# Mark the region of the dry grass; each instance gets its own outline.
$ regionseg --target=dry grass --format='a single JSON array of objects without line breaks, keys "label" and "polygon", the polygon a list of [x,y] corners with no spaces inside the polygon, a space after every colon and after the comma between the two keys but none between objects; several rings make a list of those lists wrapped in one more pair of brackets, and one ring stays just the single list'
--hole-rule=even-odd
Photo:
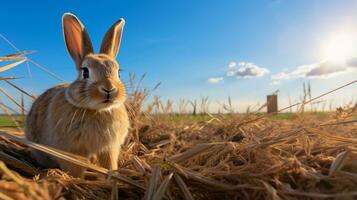
[{"label": "dry grass", "polygon": [[[346,112],[343,119],[339,113],[320,119],[311,116],[299,116],[292,120],[282,120],[262,119],[253,123],[241,125],[242,121],[254,119],[254,115],[228,116],[223,115],[209,121],[192,122],[183,120],[163,123],[152,118],[146,120],[138,126],[140,144],[135,144],[134,140],[129,141],[122,151],[119,175],[134,182],[123,180],[117,182],[120,198],[137,199],[143,198],[148,199],[216,199],[224,197],[230,199],[307,199],[330,198],[355,199],[357,195],[357,141],[356,137],[357,131],[356,122],[350,119],[356,116],[351,110],[343,110],[338,112]],[[0,164],[0,169],[2,176],[0,187],[0,199],[45,199],[49,197],[71,199],[106,199],[110,197],[111,189],[111,183],[95,169],[89,170],[86,180],[72,178],[57,169],[39,169],[37,164],[29,157],[27,146],[4,137],[0,141],[0,160],[7,165]],[[349,123],[334,123],[342,121],[353,121]],[[134,150],[133,146],[140,146]]]}]

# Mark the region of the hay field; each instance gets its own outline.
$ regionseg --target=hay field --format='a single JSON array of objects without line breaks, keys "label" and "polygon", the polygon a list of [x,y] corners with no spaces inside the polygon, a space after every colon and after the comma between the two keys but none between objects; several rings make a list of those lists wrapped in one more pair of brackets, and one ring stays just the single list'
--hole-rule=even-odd
[{"label": "hay field", "polygon": [[[135,119],[134,126],[120,156],[120,168],[118,172],[120,180],[113,178],[109,179],[95,170],[87,170],[86,179],[73,178],[58,169],[40,169],[29,156],[29,147],[4,137],[0,141],[0,199],[109,199],[111,194],[111,181],[115,180],[119,189],[119,199],[286,199],[357,199],[357,140],[356,107],[325,115],[317,114],[291,114],[287,117],[268,117],[247,124],[258,116],[249,114],[233,115],[197,116],[195,121],[188,115],[179,116],[171,115],[141,115]],[[20,136],[19,132],[9,129],[2,130]]]}]

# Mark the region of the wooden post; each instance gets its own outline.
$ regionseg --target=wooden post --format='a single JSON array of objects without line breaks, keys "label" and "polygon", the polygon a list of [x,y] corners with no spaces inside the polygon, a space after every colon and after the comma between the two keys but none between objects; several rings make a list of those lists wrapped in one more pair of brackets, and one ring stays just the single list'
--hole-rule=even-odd
[{"label": "wooden post", "polygon": [[270,113],[275,113],[273,112],[277,113],[278,109],[278,99],[276,94],[272,94],[274,95],[267,95],[267,112]]}]

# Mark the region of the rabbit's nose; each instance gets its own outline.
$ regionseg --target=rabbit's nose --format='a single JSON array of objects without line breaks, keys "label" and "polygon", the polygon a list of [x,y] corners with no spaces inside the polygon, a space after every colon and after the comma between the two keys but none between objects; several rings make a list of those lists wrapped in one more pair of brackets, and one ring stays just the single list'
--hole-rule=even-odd
[{"label": "rabbit's nose", "polygon": [[103,92],[108,94],[113,93],[117,91],[117,88],[113,87],[110,89],[103,87],[101,89]]}]

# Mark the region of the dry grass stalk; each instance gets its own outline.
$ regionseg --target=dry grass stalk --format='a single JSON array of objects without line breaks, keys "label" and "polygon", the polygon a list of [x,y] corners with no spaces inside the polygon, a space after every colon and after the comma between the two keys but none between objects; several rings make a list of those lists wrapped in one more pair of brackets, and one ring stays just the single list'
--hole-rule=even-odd
[{"label": "dry grass stalk", "polygon": [[160,175],[160,166],[157,165],[153,167],[153,169],[149,182],[148,186],[145,193],[145,199],[147,200],[151,200],[156,190],[158,181],[159,181]]},{"label": "dry grass stalk", "polygon": [[20,78],[8,77],[0,77],[0,80],[15,80]]},{"label": "dry grass stalk", "polygon": [[20,60],[24,59],[25,54],[26,55],[35,53],[35,51],[22,51],[22,52],[11,54],[3,56],[0,57],[0,61],[7,61]]},{"label": "dry grass stalk", "polygon": [[25,161],[20,160],[6,153],[1,150],[0,151],[0,160],[7,164],[8,165],[10,165],[16,168],[21,170],[22,171],[33,176],[39,173],[39,171],[35,168]]},{"label": "dry grass stalk", "polygon": [[143,176],[146,173],[146,169],[144,164],[142,163],[141,159],[136,156],[134,156],[134,158],[132,160],[134,166],[139,173],[140,174]]},{"label": "dry grass stalk", "polygon": [[341,170],[344,165],[346,161],[347,157],[348,159],[349,152],[347,151],[343,151],[345,152],[342,152],[337,155],[335,159],[332,163],[329,170],[329,176],[333,175],[336,171]]},{"label": "dry grass stalk", "polygon": [[173,173],[170,173],[169,175],[165,177],[165,178],[162,182],[160,186],[158,188],[154,195],[153,194],[152,200],[159,200],[163,199],[164,195],[168,188],[173,175]]},{"label": "dry grass stalk", "polygon": [[281,199],[278,195],[278,193],[274,187],[273,187],[268,183],[264,181],[261,181],[266,189],[270,197],[270,199],[275,200],[281,200]]},{"label": "dry grass stalk", "polygon": [[0,72],[3,72],[13,68],[21,64],[27,60],[27,59],[24,58],[19,61],[3,66],[0,66]]},{"label": "dry grass stalk", "polygon": [[190,105],[191,103],[192,109],[192,115],[194,115],[194,117],[197,113],[197,100],[193,100],[195,101],[189,101]]},{"label": "dry grass stalk", "polygon": [[178,163],[183,162],[190,158],[199,154],[204,151],[205,151],[213,146],[212,144],[200,144],[182,153],[180,153],[170,157],[169,160],[173,162]]},{"label": "dry grass stalk", "polygon": [[14,199],[1,192],[0,193],[0,199],[7,200],[14,200]]},{"label": "dry grass stalk", "polygon": [[357,120],[348,120],[344,121],[330,123],[326,123],[319,125],[322,126],[328,126],[339,125],[352,123],[356,123],[357,121]]},{"label": "dry grass stalk", "polygon": [[48,70],[47,68],[40,64],[28,58],[27,58],[29,62],[30,62],[35,66],[40,69],[53,78],[63,83],[64,82],[66,82],[63,78],[56,74]]},{"label": "dry grass stalk", "polygon": [[10,114],[9,110],[10,111],[14,114],[19,114],[19,112],[12,108],[6,105],[0,100],[0,104],[4,113],[9,114]]},{"label": "dry grass stalk", "polygon": [[16,101],[15,98],[10,95],[10,94],[0,87],[0,92],[2,93],[7,97],[16,105],[21,109],[22,109],[22,108],[21,104]]},{"label": "dry grass stalk", "polygon": [[216,180],[203,176],[197,173],[195,173],[176,164],[172,163],[169,164],[175,169],[177,173],[186,178],[189,179],[196,181],[210,187],[211,190],[222,190],[227,191],[240,189],[245,188],[250,188],[251,186],[246,184],[238,185],[231,185],[216,181]]},{"label": "dry grass stalk", "polygon": [[29,97],[33,100],[34,100],[37,98],[35,97],[19,87],[13,83],[8,80],[5,80],[5,82],[12,86],[14,88],[19,91],[23,94],[27,95]]},{"label": "dry grass stalk", "polygon": [[295,191],[291,190],[293,191],[279,191],[279,193],[284,194],[294,195],[295,196],[302,197],[302,199],[308,198],[319,199],[333,199],[337,198],[338,199],[350,199],[357,196],[357,192],[346,192],[335,194],[314,193],[303,192],[299,191]]},{"label": "dry grass stalk", "polygon": [[182,193],[185,200],[193,200],[193,197],[187,186],[180,176],[176,172],[174,175],[174,178]]},{"label": "dry grass stalk", "polygon": [[0,171],[1,171],[13,181],[18,184],[18,185],[25,195],[30,197],[31,199],[38,200],[44,200],[49,199],[49,197],[48,193],[47,193],[42,190],[38,188],[34,187],[25,181],[19,176],[14,173],[10,170],[8,169],[4,163],[0,161]]}]

